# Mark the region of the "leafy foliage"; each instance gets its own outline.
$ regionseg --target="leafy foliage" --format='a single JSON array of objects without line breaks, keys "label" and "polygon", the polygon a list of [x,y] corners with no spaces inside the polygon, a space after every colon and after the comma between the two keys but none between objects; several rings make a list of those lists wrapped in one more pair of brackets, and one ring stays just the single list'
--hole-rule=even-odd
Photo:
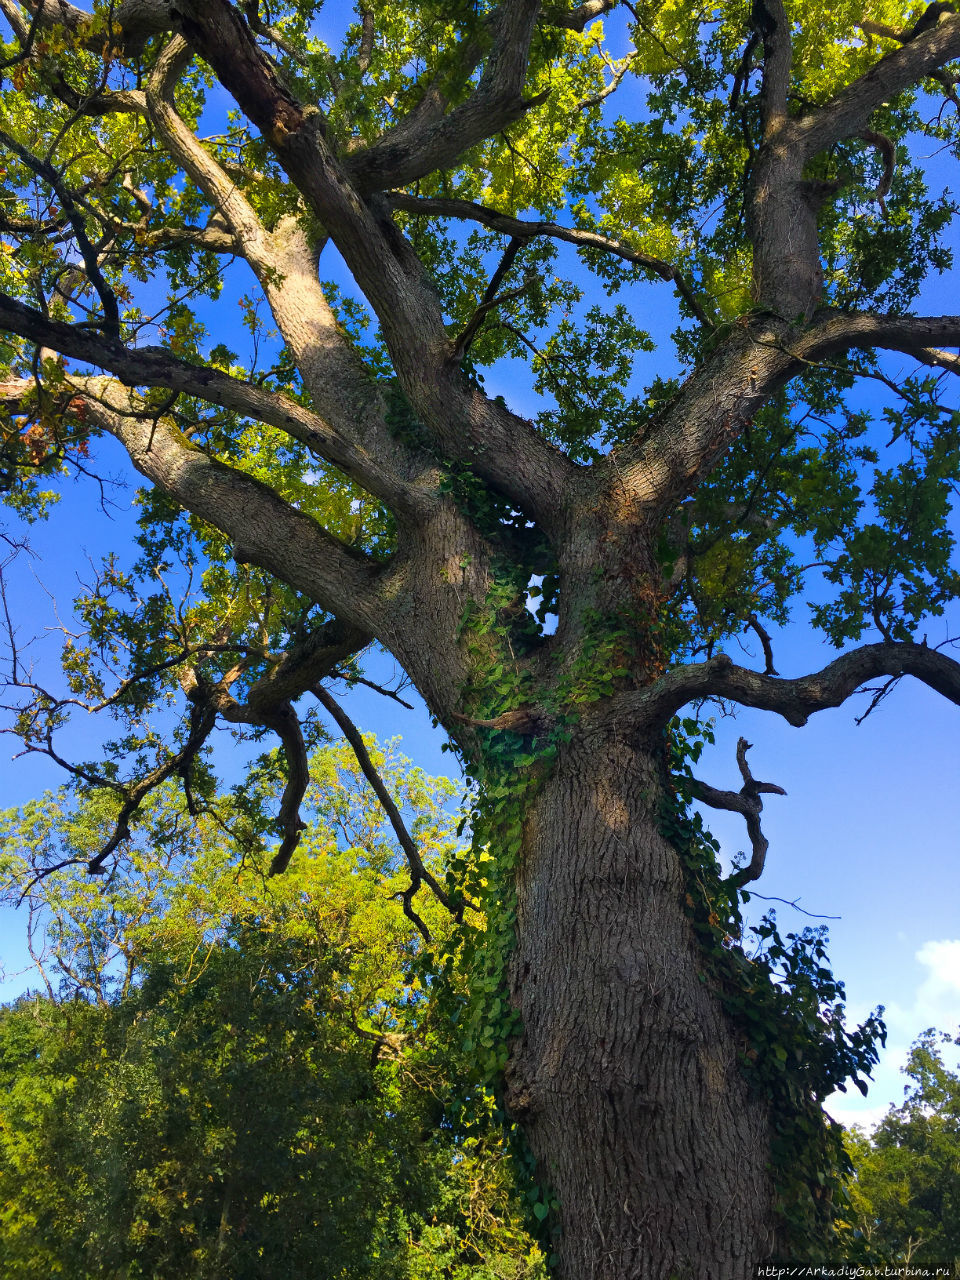
[{"label": "leafy foliage", "polygon": [[[37,957],[50,995],[25,996],[0,1014],[2,1264],[5,1275],[253,1277],[263,1275],[367,1277],[452,1280],[467,1274],[489,1280],[535,1280],[543,1259],[526,1232],[509,1165],[490,1124],[460,1141],[443,1107],[459,1063],[447,1061],[418,958],[419,940],[391,894],[398,881],[394,852],[381,833],[383,818],[339,745],[314,755],[311,848],[285,878],[268,882],[209,821],[178,832],[168,795],[154,799],[131,864],[101,889],[70,868],[28,890],[46,950]],[[44,839],[75,847],[95,837],[100,814],[50,797],[6,818],[8,892],[22,888]],[[440,807],[451,789],[398,763],[386,775],[411,805],[425,857],[450,856],[452,819]]]},{"label": "leafy foliage", "polygon": [[892,1108],[870,1134],[854,1129],[846,1140],[855,1175],[848,1188],[848,1200],[841,1214],[839,1235],[845,1260],[873,1266],[947,1267],[952,1275],[960,1268],[960,1078],[944,1061],[943,1048],[958,1041],[931,1028],[918,1038],[903,1069],[910,1082],[903,1104]]}]

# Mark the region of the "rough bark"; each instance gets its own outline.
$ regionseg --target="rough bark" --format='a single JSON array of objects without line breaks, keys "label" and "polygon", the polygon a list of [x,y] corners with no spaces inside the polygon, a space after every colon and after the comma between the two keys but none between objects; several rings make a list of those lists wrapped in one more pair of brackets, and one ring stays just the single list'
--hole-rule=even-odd
[{"label": "rough bark", "polygon": [[511,967],[511,995],[522,1017],[523,1031],[508,1068],[508,1100],[538,1161],[538,1173],[561,1204],[560,1273],[575,1280],[665,1280],[672,1275],[707,1280],[744,1280],[768,1253],[772,1238],[767,1118],[738,1069],[735,1036],[702,972],[702,958],[682,908],[683,884],[679,856],[658,830],[660,771],[655,747],[609,730],[572,741],[528,814],[518,884],[517,946]]}]

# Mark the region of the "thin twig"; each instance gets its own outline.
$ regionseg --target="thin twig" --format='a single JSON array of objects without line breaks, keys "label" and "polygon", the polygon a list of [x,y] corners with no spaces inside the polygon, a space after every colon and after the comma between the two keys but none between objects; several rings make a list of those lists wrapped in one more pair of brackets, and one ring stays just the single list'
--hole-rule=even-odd
[{"label": "thin twig", "polygon": [[311,691],[338,726],[353,750],[360,768],[384,809],[406,858],[411,874],[411,885],[400,896],[405,913],[429,943],[430,937],[427,927],[413,909],[412,900],[422,883],[426,883],[440,902],[456,920],[462,919],[462,907],[458,906],[426,867],[423,862],[416,844],[404,822],[399,810],[373,763],[359,730],[340,705],[324,687],[318,684]]}]

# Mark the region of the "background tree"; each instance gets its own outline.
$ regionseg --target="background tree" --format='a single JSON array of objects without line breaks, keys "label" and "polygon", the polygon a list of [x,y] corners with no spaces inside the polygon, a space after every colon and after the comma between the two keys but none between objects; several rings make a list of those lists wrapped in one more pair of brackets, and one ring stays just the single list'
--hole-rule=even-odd
[{"label": "background tree", "polygon": [[[0,1013],[0,1256],[4,1275],[200,1277],[286,1276],[432,1280],[520,1280],[544,1275],[544,1255],[528,1234],[498,1129],[479,1117],[467,1137],[446,1119],[461,1068],[438,1033],[418,955],[422,940],[402,908],[405,874],[380,810],[346,744],[316,752],[304,808],[311,818],[308,858],[278,882],[250,856],[241,866],[222,826],[208,818],[185,824],[167,787],[151,795],[125,865],[103,885],[74,864],[37,882],[34,871],[43,843],[75,855],[100,847],[103,806],[50,797],[4,816],[4,889],[12,895],[28,890],[38,966],[47,995],[27,995]],[[391,793],[410,817],[425,859],[437,868],[454,847],[451,818],[439,806],[452,790],[374,752]],[[229,823],[229,804],[220,804],[218,818]]]},{"label": "background tree", "polygon": [[904,1072],[912,1082],[901,1105],[891,1109],[870,1135],[855,1129],[847,1138],[856,1176],[851,1185],[849,1209],[843,1214],[840,1235],[845,1260],[875,1266],[947,1267],[950,1275],[960,1274],[960,1078],[944,1064],[942,1046],[958,1041],[930,1029],[913,1044]]},{"label": "background tree", "polygon": [[[374,641],[394,656],[453,740],[477,786],[474,872],[441,884],[411,858],[407,913],[424,883],[463,926],[442,970],[471,972],[472,1003],[453,1012],[482,1074],[494,1078],[537,1163],[540,1213],[559,1205],[558,1274],[568,1277],[742,1276],[769,1254],[821,1248],[842,1155],[818,1103],[842,1079],[870,1068],[877,1027],[846,1034],[817,935],[783,939],[765,924],[759,957],[740,935],[739,900],[764,866],[760,784],[740,747],[741,791],[720,792],[690,775],[699,725],[670,722],[686,704],[716,698],[773,711],[797,726],[879,678],[878,698],[907,673],[960,702],[960,665],[925,641],[924,627],[957,593],[948,505],[960,466],[957,415],[940,396],[959,363],[960,318],[909,313],[926,273],[945,267],[952,202],[930,191],[907,143],[916,133],[955,146],[954,93],[960,21],[948,8],[768,1],[701,9],[648,2],[362,5],[338,51],[314,3],[233,6],[224,0],[129,0],[93,8],[1,0],[10,29],[0,142],[6,152],[0,328],[7,334],[3,462],[12,506],[30,516],[49,502],[43,478],[63,467],[90,472],[102,437],[113,436],[148,483],[137,562],[109,561],[76,608],[82,623],[64,647],[70,690],[39,686],[13,645],[12,700],[27,748],[47,752],[113,801],[113,824],[88,868],[109,870],[152,787],[179,776],[187,812],[212,804],[211,735],[218,721],[281,741],[286,777],[275,809],[263,787],[245,791],[249,840],[275,838],[275,872],[296,853],[313,704],[341,716],[325,681],[360,675],[359,657]],[[763,620],[782,621],[807,594],[811,566],[830,587],[813,595],[812,621],[837,645],[867,639],[813,675],[779,677]],[[636,322],[640,282],[677,291],[679,372],[631,394],[632,357],[651,343]],[[753,856],[724,880],[711,845],[680,811],[692,795],[745,815]],[[249,349],[242,357],[208,335],[201,300],[219,294],[226,262],[243,264]],[[118,720],[101,761],[67,757],[58,733],[74,704],[104,709]],[[485,392],[480,369],[506,356],[528,364],[527,384],[546,398],[534,422]],[[734,664],[722,646],[748,631],[762,643],[763,672]],[[874,427],[851,393],[866,378],[890,397]],[[320,283],[318,263],[336,252],[351,282],[346,292]],[[183,716],[165,745],[161,710]]]}]

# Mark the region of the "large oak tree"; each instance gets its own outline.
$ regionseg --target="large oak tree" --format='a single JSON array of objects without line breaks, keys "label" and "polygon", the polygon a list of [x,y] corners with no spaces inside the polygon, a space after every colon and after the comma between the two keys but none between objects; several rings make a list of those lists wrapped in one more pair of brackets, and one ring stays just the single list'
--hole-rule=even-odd
[{"label": "large oak tree", "polygon": [[[96,475],[98,441],[113,436],[148,483],[136,567],[112,561],[79,606],[89,630],[65,649],[71,694],[41,689],[14,654],[23,737],[115,797],[116,826],[89,869],[109,868],[151,788],[179,774],[190,810],[209,794],[208,745],[220,721],[280,741],[286,772],[272,824],[277,872],[297,850],[311,706],[347,723],[328,684],[361,675],[360,656],[374,644],[394,655],[478,781],[476,872],[464,882],[431,878],[410,838],[408,912],[425,932],[415,895],[432,889],[461,921],[478,997],[459,1017],[558,1206],[557,1274],[573,1278],[734,1277],[828,1223],[831,1135],[818,1115],[825,1091],[870,1061],[870,1032],[845,1034],[823,985],[819,942],[790,949],[775,934],[766,960],[748,958],[736,935],[740,895],[762,870],[761,794],[741,746],[742,791],[722,793],[691,776],[699,729],[680,709],[715,698],[769,711],[797,726],[871,682],[913,676],[960,703],[960,664],[924,641],[924,623],[956,594],[948,503],[960,469],[960,420],[940,396],[960,365],[960,317],[912,312],[926,274],[945,267],[952,203],[930,191],[909,142],[924,133],[953,148],[960,21],[948,7],[768,0],[698,7],[642,0],[362,3],[338,53],[331,30],[349,15],[303,0],[264,5],[213,0],[123,0],[86,11],[62,0],[0,0],[9,29],[2,103],[3,476],[12,504],[28,513],[44,501],[43,476],[66,467]],[[782,623],[818,573],[812,620],[844,652],[820,671],[787,679],[776,672],[766,622]],[[709,843],[681,813],[691,795],[745,815],[754,856],[723,879]],[[56,736],[73,703],[104,708],[121,722],[104,764],[67,760]],[[677,327],[656,378],[640,392],[631,381],[634,357],[651,345],[636,316],[654,290],[677,299]],[[244,270],[250,350],[241,358],[203,330],[224,276]],[[484,390],[483,368],[503,359],[543,406],[533,422]],[[764,669],[735,664],[723,646],[747,631],[761,643]],[[865,379],[888,397],[875,428],[854,393]],[[267,834],[267,796],[249,794],[248,838]],[[197,572],[181,589],[149,588],[179,560]],[[150,715],[161,705],[184,716],[166,747]],[[338,254],[352,289],[320,283]],[[485,932],[470,925],[476,893],[489,912]]]}]

